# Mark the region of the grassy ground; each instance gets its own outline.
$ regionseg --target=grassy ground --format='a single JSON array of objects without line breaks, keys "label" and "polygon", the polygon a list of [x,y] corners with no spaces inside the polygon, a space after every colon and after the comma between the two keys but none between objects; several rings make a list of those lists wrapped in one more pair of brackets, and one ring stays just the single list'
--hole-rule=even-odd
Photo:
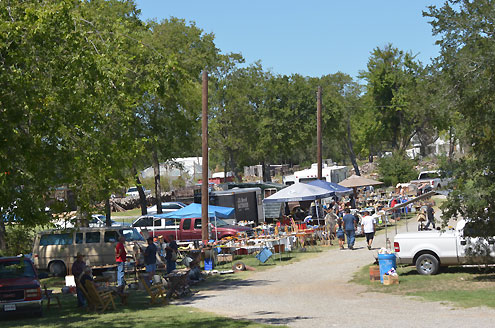
[{"label": "grassy ground", "polygon": [[384,286],[378,282],[370,282],[369,277],[369,266],[365,266],[360,271],[356,273],[352,281],[353,282],[367,286],[369,291],[389,293],[408,296],[417,296],[430,301],[450,302],[457,306],[464,307],[475,307],[482,306],[495,307],[495,268],[461,267],[452,267],[443,269],[441,273],[437,275],[429,276],[419,275],[414,267],[399,267],[398,270],[400,285],[396,285]]},{"label": "grassy ground", "polygon": [[111,215],[112,217],[116,217],[116,218],[124,216],[124,217],[128,216],[132,216],[136,217],[141,216],[141,210],[139,207],[134,209],[121,212],[112,212]]},{"label": "grassy ground", "polygon": [[124,306],[117,301],[117,311],[112,311],[102,314],[89,313],[82,309],[76,307],[76,300],[74,295],[61,295],[62,309],[52,305],[49,310],[44,307],[44,316],[39,318],[20,315],[1,320],[0,324],[2,328],[14,327],[18,328],[27,327],[48,327],[59,328],[87,327],[96,328],[131,327],[135,328],[172,327],[268,327],[270,326],[243,320],[236,320],[201,311],[191,308],[171,305],[163,306],[149,306],[149,297],[144,292],[132,291],[129,300],[129,306]]}]

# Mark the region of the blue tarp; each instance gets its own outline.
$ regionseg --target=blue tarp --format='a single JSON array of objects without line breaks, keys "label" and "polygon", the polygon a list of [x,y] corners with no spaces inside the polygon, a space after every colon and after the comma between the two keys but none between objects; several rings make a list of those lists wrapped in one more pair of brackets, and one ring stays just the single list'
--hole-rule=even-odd
[{"label": "blue tarp", "polygon": [[319,199],[329,197],[335,193],[330,191],[329,190],[303,183],[296,183],[292,185],[283,189],[272,195],[268,197],[263,200],[264,203],[283,202],[301,201],[305,201]]},{"label": "blue tarp", "polygon": [[338,195],[349,194],[353,192],[352,188],[347,188],[335,183],[324,181],[326,180],[315,180],[313,181],[307,183],[307,184],[319,187],[330,191]]},{"label": "blue tarp", "polygon": [[[163,218],[197,218],[202,217],[202,204],[193,203],[189,205],[176,211],[167,213],[154,215],[154,217]],[[215,217],[227,219],[232,217],[234,214],[235,208],[217,206],[209,205],[208,210],[208,217]]]}]

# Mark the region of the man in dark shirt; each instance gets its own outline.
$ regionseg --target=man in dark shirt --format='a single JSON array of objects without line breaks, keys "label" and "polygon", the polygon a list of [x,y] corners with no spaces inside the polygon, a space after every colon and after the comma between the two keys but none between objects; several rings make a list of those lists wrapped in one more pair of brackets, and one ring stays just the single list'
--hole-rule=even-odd
[{"label": "man in dark shirt", "polygon": [[176,259],[178,248],[178,246],[173,235],[170,236],[170,241],[166,248],[166,257],[167,274],[172,272],[176,267]]},{"label": "man in dark shirt", "polygon": [[[76,260],[73,264],[71,269],[72,275],[73,275],[75,279],[80,279],[83,272],[86,267],[86,264],[84,260],[84,255],[80,253],[77,253]],[[77,306],[79,307],[84,306],[85,302],[84,296],[79,286],[76,285],[77,301]]]},{"label": "man in dark shirt", "polygon": [[434,213],[435,213],[434,209],[433,209],[431,204],[428,204],[427,211],[427,217],[428,221],[425,227],[426,231],[428,229],[430,224],[432,224],[433,229],[435,229],[435,222]]},{"label": "man in dark shirt", "polygon": [[355,231],[357,223],[357,221],[354,215],[350,214],[350,212],[349,208],[345,208],[345,214],[343,218],[344,226],[344,230],[347,237],[348,244],[348,248],[352,250],[355,242]]},{"label": "man in dark shirt", "polygon": [[151,282],[156,270],[156,258],[157,248],[155,244],[153,243],[153,239],[154,238],[150,237],[147,240],[148,246],[145,250],[144,255],[144,260],[146,268],[146,272],[148,273],[148,283],[152,283]]}]

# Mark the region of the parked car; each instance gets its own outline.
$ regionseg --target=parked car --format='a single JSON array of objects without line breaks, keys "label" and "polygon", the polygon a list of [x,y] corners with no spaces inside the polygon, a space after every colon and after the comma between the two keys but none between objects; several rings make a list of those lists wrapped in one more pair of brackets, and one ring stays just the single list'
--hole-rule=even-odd
[{"label": "parked car", "polygon": [[433,171],[424,171],[420,172],[417,180],[410,181],[411,185],[412,184],[418,185],[418,189],[424,192],[430,191],[434,189],[440,189],[447,186],[452,179],[450,178],[444,178],[439,170],[435,170]]},{"label": "parked car", "polygon": [[[125,195],[128,197],[138,197],[139,195],[138,189],[135,185],[135,187],[130,187],[127,191]],[[143,192],[144,190],[145,195],[149,195],[151,194],[151,190],[148,190],[143,187]]]},{"label": "parked car", "polygon": [[42,314],[42,295],[40,282],[36,271],[31,260],[25,257],[17,256],[19,257],[0,257],[0,317],[12,313],[31,313],[41,317]]},{"label": "parked car", "polygon": [[[101,214],[93,214],[90,219],[88,223],[89,227],[105,227],[106,225],[106,216]],[[75,216],[68,219],[62,219],[55,222],[54,225],[59,228],[64,229],[74,228],[75,226],[76,218]],[[130,223],[122,222],[117,222],[113,220],[111,220],[111,225],[114,226],[125,226],[130,227],[131,225]]]},{"label": "parked car", "polygon": [[417,270],[421,274],[430,275],[438,273],[440,267],[468,264],[488,264],[495,263],[495,238],[490,238],[486,239],[482,238],[466,236],[467,229],[471,228],[469,222],[465,220],[460,220],[455,229],[444,231],[435,230],[431,231],[410,232],[397,234],[394,239],[394,246],[398,265],[399,264],[415,265]]},{"label": "parked car", "polygon": [[[164,202],[160,205],[162,205],[162,212],[165,213],[172,212],[180,209],[187,206],[187,205],[181,202]],[[155,205],[153,206],[148,208],[147,210],[148,214],[156,214],[157,212],[157,206]]]},{"label": "parked car", "polygon": [[108,267],[115,265],[115,246],[120,236],[124,236],[127,239],[125,245],[128,256],[140,256],[140,249],[146,247],[146,243],[141,234],[136,229],[129,227],[106,227],[80,228],[72,230],[47,230],[38,233],[35,239],[32,256],[34,264],[37,269],[49,270],[53,274],[59,276],[64,276],[73,263],[77,253],[85,254],[86,264],[91,266]]},{"label": "parked car", "polygon": [[[170,241],[170,236],[174,236],[176,240],[185,241],[202,240],[201,218],[193,218],[171,219],[159,218],[150,216],[140,218],[133,223],[133,227],[142,231],[146,230],[153,237],[163,236],[165,241]],[[210,219],[211,232],[210,239],[220,239],[235,236],[240,233],[246,233],[248,237],[254,234],[253,228],[235,225],[231,225],[222,220],[217,218],[216,220]]]},{"label": "parked car", "polygon": [[[106,217],[105,215],[97,214],[93,214],[90,221],[89,222],[89,227],[105,227],[106,225]],[[130,227],[131,225],[130,223],[124,222],[117,222],[113,220],[111,220],[111,226],[123,226]]]}]

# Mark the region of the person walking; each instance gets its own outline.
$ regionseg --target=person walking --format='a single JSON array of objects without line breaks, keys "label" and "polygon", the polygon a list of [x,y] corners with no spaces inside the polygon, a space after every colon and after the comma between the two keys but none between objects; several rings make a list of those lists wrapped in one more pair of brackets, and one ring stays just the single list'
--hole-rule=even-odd
[{"label": "person walking", "polygon": [[355,216],[351,214],[351,212],[349,208],[344,209],[345,214],[342,219],[344,222],[344,230],[347,237],[347,247],[350,249],[354,249],[354,242],[356,238],[356,227],[357,227],[356,223],[357,221]]},{"label": "person walking", "polygon": [[124,271],[125,267],[126,257],[127,256],[124,244],[125,242],[125,238],[126,237],[123,236],[119,237],[119,241],[116,246],[115,251],[116,260],[117,264],[117,286],[122,288],[125,286],[124,277]]},{"label": "person walking", "polygon": [[345,239],[345,234],[343,229],[344,225],[343,220],[342,218],[337,218],[335,227],[336,231],[336,236],[338,239],[340,250],[342,250],[344,249]]},{"label": "person walking", "polygon": [[148,237],[147,241],[148,245],[144,253],[144,261],[146,269],[146,271],[148,274],[148,283],[151,284],[154,275],[156,270],[156,258],[157,248],[153,241],[153,237]]},{"label": "person walking", "polygon": [[357,225],[356,223],[357,221],[354,215],[350,214],[350,210],[351,209],[347,208],[345,210],[345,214],[343,218],[344,227],[345,233],[347,237],[348,248],[352,250],[354,248],[355,238],[355,232]]},{"label": "person walking", "polygon": [[434,215],[435,211],[434,210],[431,203],[429,203],[427,209],[427,219],[428,221],[425,227],[425,230],[429,230],[429,226],[431,223],[434,230],[435,228],[435,219]]},{"label": "person walking", "polygon": [[366,236],[367,246],[370,251],[376,229],[376,223],[375,219],[371,216],[370,216],[368,211],[363,212],[365,215],[362,220],[361,227],[362,225],[362,230]]},{"label": "person walking", "polygon": [[[86,269],[86,264],[84,260],[84,255],[78,252],[76,256],[76,260],[73,264],[71,270],[72,275],[77,279],[79,279],[79,278],[84,271],[85,267]],[[86,302],[84,295],[81,289],[81,286],[77,283],[76,279],[76,286],[77,302],[77,306],[80,307],[84,306]]]}]

